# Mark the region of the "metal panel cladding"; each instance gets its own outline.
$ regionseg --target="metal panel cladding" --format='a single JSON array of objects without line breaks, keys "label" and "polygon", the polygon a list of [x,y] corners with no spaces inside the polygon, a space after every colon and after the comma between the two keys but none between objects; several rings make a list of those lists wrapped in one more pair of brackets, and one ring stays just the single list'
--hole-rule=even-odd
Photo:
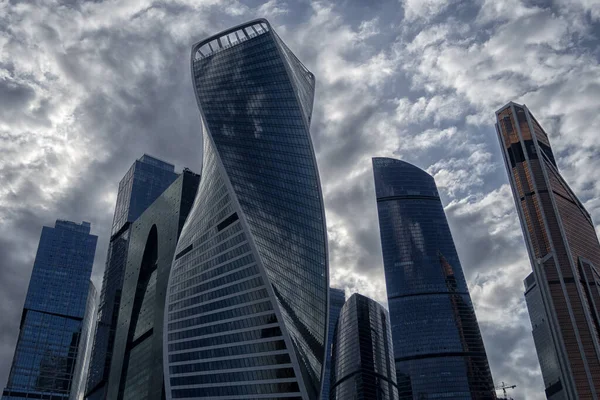
[{"label": "metal panel cladding", "polygon": [[283,396],[290,399],[318,399],[323,371],[328,313],[328,273],[326,231],[320,183],[309,131],[314,91],[314,77],[276,35],[266,20],[260,19],[232,28],[195,45],[192,51],[192,77],[198,105],[202,116],[204,145],[203,175],[195,204],[179,241],[168,288],[168,309],[165,316],[165,373],[168,398],[205,398],[214,397],[251,399]]},{"label": "metal panel cladding", "polygon": [[[547,316],[555,355],[549,356],[538,351],[548,398],[587,399],[600,399],[600,278],[600,244],[590,215],[561,175],[559,171],[547,134],[525,105],[516,104],[511,102],[496,112],[497,123],[496,127],[516,205],[533,269],[533,279],[538,286],[542,307],[534,307],[534,314],[541,313]],[[548,349],[535,334],[537,350]],[[544,360],[555,359],[558,363],[549,363]],[[533,324],[537,315],[530,315]]]},{"label": "metal panel cladding", "polygon": [[348,399],[367,400],[398,400],[398,396],[392,339],[388,314],[386,310],[377,302],[359,294],[353,294],[342,308],[335,328],[332,356],[331,385],[329,400],[344,400]]},{"label": "metal panel cladding", "polygon": [[456,399],[495,399],[493,383],[480,331],[461,266],[434,179],[424,171],[406,162],[388,158],[373,158],[373,165],[384,266],[394,346],[398,386],[401,399],[413,399],[442,397]]}]

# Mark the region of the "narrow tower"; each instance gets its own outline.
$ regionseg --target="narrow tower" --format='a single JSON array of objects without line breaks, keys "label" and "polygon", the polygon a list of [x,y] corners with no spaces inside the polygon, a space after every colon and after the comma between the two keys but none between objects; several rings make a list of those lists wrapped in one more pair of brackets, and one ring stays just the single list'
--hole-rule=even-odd
[{"label": "narrow tower", "polygon": [[123,290],[116,328],[112,358],[107,387],[107,398],[117,400],[164,400],[163,371],[163,324],[167,285],[178,238],[194,201],[200,179],[198,175],[185,169],[182,174],[132,223],[123,282]]},{"label": "narrow tower", "polygon": [[496,128],[534,274],[526,280],[527,293],[526,297],[534,331],[534,338],[545,384],[547,397],[551,399],[600,399],[600,245],[591,217],[559,172],[548,136],[526,106],[511,102],[496,112],[497,121]]},{"label": "narrow tower", "polygon": [[424,171],[406,162],[388,158],[373,158],[373,164],[383,257],[395,355],[397,377],[400,399],[414,399],[444,397],[456,399],[495,399],[494,387],[483,342],[465,279],[434,179]]},{"label": "narrow tower", "polygon": [[88,377],[85,391],[87,400],[105,400],[107,396],[107,385],[115,340],[115,336],[122,293],[123,278],[127,262],[127,257],[131,233],[131,225],[165,190],[178,176],[174,171],[174,165],[144,154],[140,159],[136,160],[119,183],[118,192],[113,221],[99,304],[98,315],[92,338],[93,344]]},{"label": "narrow tower", "polygon": [[398,390],[396,382],[396,375],[390,323],[387,311],[378,302],[359,294],[353,294],[342,308],[335,329],[332,353],[331,386],[329,400],[338,400],[357,399],[364,400],[398,400]]},{"label": "narrow tower", "polygon": [[328,297],[328,272],[326,230],[320,183],[309,131],[314,89],[314,77],[285,45],[265,19],[259,19],[224,31],[193,46],[191,63],[194,88],[203,123],[204,148],[202,178],[194,206],[181,234],[170,276],[165,315],[165,370],[167,399],[186,398],[276,398],[317,400],[320,394],[327,332]]},{"label": "narrow tower", "polygon": [[323,381],[321,400],[329,400],[331,367],[331,359],[332,355],[331,352],[335,329],[341,309],[345,303],[345,293],[344,289],[330,288],[330,298],[328,326],[328,337],[326,349],[325,370]]}]

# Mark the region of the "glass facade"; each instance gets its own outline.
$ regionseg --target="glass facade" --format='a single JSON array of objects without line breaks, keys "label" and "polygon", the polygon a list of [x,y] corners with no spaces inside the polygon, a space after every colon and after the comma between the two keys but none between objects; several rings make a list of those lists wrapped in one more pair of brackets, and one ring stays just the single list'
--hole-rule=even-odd
[{"label": "glass facade", "polygon": [[399,393],[401,399],[439,398],[465,399],[495,399],[495,392],[486,354],[475,314],[461,266],[434,179],[424,171],[406,162],[388,158],[373,158],[373,166],[385,273]]},{"label": "glass facade", "polygon": [[259,398],[319,399],[324,362],[328,305],[328,274],[325,221],[318,173],[309,132],[315,78],[285,46],[266,21],[261,19],[230,29],[195,45],[192,52],[192,77],[204,126],[203,175],[195,204],[181,235],[169,282],[165,353],[166,394],[168,399],[223,397],[248,399]]},{"label": "glass facade", "polygon": [[359,294],[353,294],[342,308],[336,325],[332,350],[331,388],[329,399],[334,400],[395,400],[399,399],[396,378],[396,373],[390,323],[387,311],[377,302]]},{"label": "glass facade", "polygon": [[148,155],[144,154],[140,159],[136,160],[129,170],[119,183],[118,193],[113,222],[112,231],[112,235],[116,234],[126,223],[135,221],[173,181],[177,178],[178,174],[174,170],[174,165],[165,162]]},{"label": "glass facade", "polygon": [[[550,337],[556,356],[556,363],[549,362],[545,352],[539,353],[543,346],[534,335],[543,376],[554,377],[547,382],[546,392],[548,396],[563,390],[567,399],[597,399],[600,394],[600,246],[593,221],[585,208],[560,174],[547,134],[524,105],[509,103],[496,112],[497,121],[496,128],[533,270],[533,279],[537,285],[539,309],[547,316]],[[533,321],[537,318],[535,314],[530,316]],[[559,381],[553,380],[559,375]]]},{"label": "glass facade", "polygon": [[83,400],[84,397],[91,355],[93,335],[96,321],[97,313],[98,298],[96,288],[90,280],[85,314],[83,320],[82,334],[80,339],[77,362],[76,362],[70,400]]},{"label": "glass facade", "polygon": [[124,272],[123,289],[115,335],[113,351],[107,386],[107,398],[118,400],[163,400],[163,324],[166,288],[178,238],[194,201],[200,180],[199,176],[185,169],[182,174],[131,224],[126,268]]},{"label": "glass facade", "polygon": [[91,225],[86,222],[79,224],[67,221],[56,220],[55,227],[43,227],[30,281],[22,317],[18,340],[7,385],[3,393],[2,400],[31,398],[57,400],[66,399],[75,394],[78,388],[75,365],[81,365],[85,356],[86,337],[92,304],[87,301],[90,290],[90,279],[97,241],[97,237],[89,234]]},{"label": "glass facade", "polygon": [[525,280],[525,297],[532,326],[532,333],[541,369],[544,382],[547,389],[546,394],[548,400],[567,400],[566,393],[563,387],[561,378],[562,376],[558,359],[552,340],[552,335],[549,322],[544,306],[539,287],[535,281],[536,280],[532,272]]},{"label": "glass facade", "polygon": [[127,255],[130,239],[130,226],[164,191],[178,176],[174,171],[174,165],[162,161],[148,155],[143,155],[140,159],[136,160],[119,183],[119,187],[112,229],[112,235],[110,239],[101,292],[97,320],[93,337],[93,345],[85,397],[89,400],[104,400],[106,396],[106,383],[108,379],[114,344],[116,327],[122,292],[123,278],[127,260]]},{"label": "glass facade", "polygon": [[331,367],[331,350],[334,337],[334,332],[341,309],[345,302],[345,293],[344,289],[330,288],[330,297],[328,327],[328,336],[326,349],[325,370],[323,380],[321,400],[329,400]]}]

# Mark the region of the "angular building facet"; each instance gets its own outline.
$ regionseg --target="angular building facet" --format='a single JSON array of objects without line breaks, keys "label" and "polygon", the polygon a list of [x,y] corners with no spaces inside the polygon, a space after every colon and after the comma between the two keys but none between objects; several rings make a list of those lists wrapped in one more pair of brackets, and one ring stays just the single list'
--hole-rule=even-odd
[{"label": "angular building facet", "polygon": [[76,363],[71,393],[70,400],[84,400],[85,391],[91,356],[93,335],[96,324],[97,310],[98,301],[97,300],[97,291],[94,284],[90,281],[85,314],[84,313],[82,332],[79,342],[78,358]]},{"label": "angular building facet", "polygon": [[532,272],[525,280],[525,297],[532,328],[532,334],[539,362],[541,368],[542,376],[546,389],[545,393],[548,400],[564,400],[568,399],[565,391],[562,385],[563,378],[552,338],[552,334],[549,321],[545,310],[539,287],[535,281],[536,280]]},{"label": "angular building facet", "polygon": [[86,390],[86,399],[91,400],[105,400],[107,393],[107,383],[112,357],[116,327],[122,292],[123,276],[127,259],[130,236],[130,226],[164,191],[178,176],[174,171],[174,166],[170,164],[145,154],[133,164],[120,182],[104,274],[100,297],[98,314],[93,339],[93,345]]},{"label": "angular building facet", "polygon": [[464,399],[495,399],[495,391],[481,334],[464,276],[434,179],[424,171],[406,162],[389,158],[373,158],[373,167],[388,300],[394,345],[397,380],[400,399],[441,398]]},{"label": "angular building facet", "polygon": [[[547,317],[549,337],[536,335],[534,326],[534,338],[546,387],[546,394],[548,398],[558,395],[568,399],[599,399],[600,393],[600,245],[591,216],[561,175],[547,134],[525,106],[511,102],[496,112],[497,121],[496,128],[533,270],[533,278],[538,290],[536,312],[533,316],[529,297],[528,305],[533,326],[537,320],[537,313],[542,313]],[[551,340],[554,354],[549,354],[546,340]]]},{"label": "angular building facet", "polygon": [[353,294],[343,306],[336,325],[332,350],[332,358],[330,400],[398,400],[398,389],[396,379],[396,373],[390,323],[387,311],[378,302],[359,294]]},{"label": "angular building facet", "polygon": [[3,393],[2,400],[37,399],[67,400],[77,389],[75,384],[76,372],[75,366],[83,364],[81,358],[85,356],[85,319],[89,312],[88,296],[90,292],[90,279],[98,236],[90,235],[90,225],[87,221],[80,224],[67,221],[57,220],[54,227],[43,227],[22,315],[19,335],[7,385]]},{"label": "angular building facet", "polygon": [[330,288],[329,304],[328,331],[328,336],[326,348],[325,371],[323,380],[321,400],[329,400],[331,369],[331,352],[335,328],[341,309],[345,303],[345,293],[344,289]]},{"label": "angular building facet", "polygon": [[260,19],[230,29],[194,45],[192,52],[192,78],[202,119],[204,146],[202,178],[194,206],[182,232],[170,276],[165,323],[165,379],[167,399],[191,398],[258,399],[276,398],[317,400],[320,394],[327,334],[328,296],[328,271],[325,220],[320,183],[309,131],[315,78],[285,45],[266,20]]},{"label": "angular building facet", "polygon": [[182,174],[131,224],[126,267],[124,273],[123,288],[107,387],[107,398],[117,400],[160,400],[164,398],[163,371],[163,325],[166,290],[177,241],[195,198],[199,183],[201,177],[185,169]]}]

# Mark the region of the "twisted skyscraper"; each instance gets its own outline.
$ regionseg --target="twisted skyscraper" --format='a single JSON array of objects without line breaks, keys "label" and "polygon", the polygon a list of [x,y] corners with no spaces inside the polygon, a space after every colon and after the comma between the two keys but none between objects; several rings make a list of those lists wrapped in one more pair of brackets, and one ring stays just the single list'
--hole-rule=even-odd
[{"label": "twisted skyscraper", "polygon": [[496,112],[497,122],[496,127],[534,273],[526,279],[526,297],[533,327],[534,339],[546,388],[546,394],[549,399],[599,399],[600,393],[600,245],[591,216],[560,174],[547,134],[525,105],[510,103]]},{"label": "twisted skyscraper", "polygon": [[194,45],[192,52],[192,77],[203,124],[204,151],[202,177],[195,203],[182,231],[170,276],[165,313],[165,356],[166,398],[276,398],[317,400],[320,392],[325,350],[328,307],[328,269],[325,221],[320,183],[309,131],[315,83],[314,77],[285,45],[263,18],[232,28]]}]

